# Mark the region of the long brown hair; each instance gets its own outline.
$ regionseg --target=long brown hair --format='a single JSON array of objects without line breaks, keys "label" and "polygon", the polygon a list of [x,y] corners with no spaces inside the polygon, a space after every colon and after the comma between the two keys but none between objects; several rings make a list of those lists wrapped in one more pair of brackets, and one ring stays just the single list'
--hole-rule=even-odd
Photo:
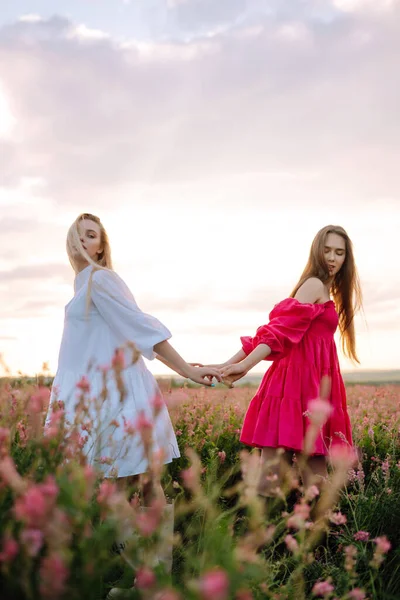
[{"label": "long brown hair", "polygon": [[331,286],[330,292],[335,303],[339,319],[339,329],[341,336],[341,344],[344,355],[353,361],[359,363],[356,351],[354,320],[355,313],[362,308],[362,294],[360,282],[354,258],[352,243],[346,231],[340,226],[329,225],[319,230],[312,243],[308,260],[304,270],[290,297],[294,297],[298,290],[306,280],[312,277],[316,277],[324,283],[330,278],[329,271],[324,252],[326,243],[326,239],[329,234],[337,234],[345,240],[345,259],[341,268],[335,276]]}]

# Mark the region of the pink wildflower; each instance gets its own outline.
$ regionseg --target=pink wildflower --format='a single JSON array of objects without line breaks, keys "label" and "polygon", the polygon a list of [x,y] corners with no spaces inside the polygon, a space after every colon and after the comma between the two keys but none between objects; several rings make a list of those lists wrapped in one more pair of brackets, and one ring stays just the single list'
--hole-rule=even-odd
[{"label": "pink wildflower", "polygon": [[205,573],[199,580],[198,587],[201,596],[204,600],[208,600],[211,598],[214,600],[227,600],[229,591],[229,580],[226,572],[220,568],[216,568]]},{"label": "pink wildflower", "polygon": [[330,449],[330,460],[334,467],[339,468],[345,469],[349,470],[357,461],[358,457],[354,449],[344,444],[334,444]]},{"label": "pink wildflower", "polygon": [[3,563],[8,563],[13,561],[16,556],[18,555],[19,549],[18,543],[12,538],[7,535],[3,538],[2,549],[0,553],[0,563],[5,562]]},{"label": "pink wildflower", "polygon": [[218,451],[218,456],[221,464],[223,464],[224,463],[226,459],[226,455],[225,451],[220,451],[219,453]]},{"label": "pink wildflower", "polygon": [[42,413],[46,409],[47,409],[50,397],[50,390],[46,387],[42,386],[38,388],[35,394],[31,396],[29,404],[30,411],[34,413]]},{"label": "pink wildflower", "polygon": [[99,504],[107,504],[112,497],[117,491],[117,487],[115,483],[107,480],[103,480],[99,487],[99,491],[97,496],[97,500]]},{"label": "pink wildflower", "polygon": [[0,427],[0,445],[1,445],[5,443],[8,445],[10,441],[10,430],[7,428]]},{"label": "pink wildflower", "polygon": [[183,404],[188,401],[189,401],[189,397],[186,393],[181,390],[176,390],[172,391],[164,397],[164,399],[169,409],[171,409]]},{"label": "pink wildflower", "polygon": [[386,536],[382,536],[378,537],[373,540],[376,544],[377,550],[385,554],[386,553],[391,549],[391,544],[389,540],[388,540]]},{"label": "pink wildflower", "polygon": [[325,597],[330,594],[334,591],[334,586],[333,588],[332,584],[327,581],[320,581],[322,582],[318,582],[313,586],[312,591],[312,593],[316,596]]},{"label": "pink wildflower", "polygon": [[134,435],[136,432],[136,430],[134,422],[130,420],[128,420],[124,417],[123,416],[124,429],[124,433],[128,435]]},{"label": "pink wildflower", "polygon": [[317,486],[315,485],[311,485],[306,491],[305,496],[305,500],[307,501],[311,501],[317,497],[320,493],[320,492]]},{"label": "pink wildflower", "polygon": [[86,376],[82,376],[78,383],[77,382],[76,387],[82,391],[84,393],[89,393],[90,391],[90,383],[87,377]]},{"label": "pink wildflower", "polygon": [[14,511],[16,518],[21,521],[27,523],[28,526],[35,527],[43,525],[46,519],[48,510],[48,504],[45,496],[39,485],[34,485],[26,491],[26,493],[15,500]]},{"label": "pink wildflower", "polygon": [[195,471],[193,467],[189,467],[188,469],[182,471],[181,474],[184,484],[186,488],[193,492],[197,490],[199,486],[199,481]]},{"label": "pink wildflower", "polygon": [[381,467],[384,474],[387,474],[389,470],[389,462],[386,458],[386,460],[382,462]]},{"label": "pink wildflower", "polygon": [[144,537],[150,536],[156,531],[160,524],[162,518],[162,514],[164,506],[165,505],[161,502],[156,499],[150,507],[143,508],[137,512],[136,517],[136,525],[141,535],[146,536]]},{"label": "pink wildflower", "polygon": [[287,526],[290,528],[300,529],[305,526],[305,522],[308,518],[310,513],[310,506],[305,503],[295,504],[294,511],[294,515],[290,516],[287,522]]},{"label": "pink wildflower", "polygon": [[366,542],[368,541],[370,536],[369,532],[363,531],[359,530],[361,531],[356,532],[353,536],[356,541]]},{"label": "pink wildflower", "polygon": [[331,513],[329,518],[330,522],[336,525],[341,525],[346,524],[348,518],[339,511],[336,513]]},{"label": "pink wildflower", "polygon": [[158,394],[153,398],[152,402],[152,406],[154,411],[154,416],[156,417],[161,411],[164,407],[165,403],[162,396]]},{"label": "pink wildflower", "polygon": [[391,549],[391,544],[389,540],[388,540],[386,536],[380,536],[373,540],[376,544],[376,548],[374,553],[373,558],[370,562],[370,565],[375,568],[379,568],[382,563],[384,559],[384,555]]},{"label": "pink wildflower", "polygon": [[139,568],[136,574],[136,579],[135,583],[136,587],[140,590],[146,590],[153,587],[156,581],[156,577],[153,570],[148,567],[144,566]]},{"label": "pink wildflower", "polygon": [[65,415],[65,412],[63,408],[52,409],[50,416],[50,419],[45,428],[44,434],[48,439],[52,439],[58,435],[60,431],[61,425]]},{"label": "pink wildflower", "polygon": [[292,536],[287,534],[284,540],[287,547],[291,552],[296,553],[299,548],[297,540]]},{"label": "pink wildflower", "polygon": [[145,415],[142,411],[137,418],[135,424],[135,428],[140,434],[142,438],[143,443],[146,445],[150,444],[152,435],[153,427],[153,423]]},{"label": "pink wildflower", "polygon": [[123,350],[121,348],[117,349],[116,348],[114,355],[112,359],[112,368],[116,370],[117,371],[121,371],[125,366],[125,359]]},{"label": "pink wildflower", "polygon": [[29,556],[34,557],[38,554],[43,545],[43,534],[40,530],[31,528],[23,530],[20,537],[21,541],[27,552]]},{"label": "pink wildflower", "polygon": [[320,427],[327,421],[333,410],[332,405],[326,400],[319,398],[309,402],[308,407],[309,417],[311,421]]},{"label": "pink wildflower", "polygon": [[45,479],[43,483],[39,484],[40,489],[46,497],[49,503],[52,503],[57,498],[59,491],[58,486],[53,475],[48,475],[46,479]]},{"label": "pink wildflower", "polygon": [[365,592],[361,589],[359,588],[354,588],[354,589],[350,591],[348,595],[351,600],[365,600],[366,598]]},{"label": "pink wildflower", "polygon": [[0,462],[0,478],[12,489],[16,492],[21,492],[26,488],[26,483],[19,474],[16,469],[15,464],[13,460],[10,456],[5,456]]},{"label": "pink wildflower", "polygon": [[26,425],[22,421],[18,421],[17,425],[17,429],[19,437],[19,445],[24,449],[28,440],[28,435],[26,429]]},{"label": "pink wildflower", "polygon": [[43,598],[51,600],[54,600],[64,595],[66,587],[66,583],[69,575],[69,571],[63,560],[60,556],[56,554],[52,556],[47,556],[43,558],[39,571],[40,575],[40,591]]}]

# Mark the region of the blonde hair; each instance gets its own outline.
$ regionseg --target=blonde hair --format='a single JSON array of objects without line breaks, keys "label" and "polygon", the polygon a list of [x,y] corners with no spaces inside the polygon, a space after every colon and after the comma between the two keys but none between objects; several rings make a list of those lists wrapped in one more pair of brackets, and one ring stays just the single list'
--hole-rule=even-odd
[{"label": "blonde hair", "polygon": [[[71,264],[75,272],[78,272],[78,266],[75,258],[76,254],[77,250],[82,258],[97,269],[106,269],[113,270],[111,255],[111,251],[109,239],[106,231],[98,216],[88,213],[81,213],[68,230],[66,245],[67,253]],[[89,255],[82,245],[81,238],[79,231],[79,223],[85,219],[90,220],[96,223],[100,229],[100,239],[102,251],[98,256],[98,260],[94,261]]]},{"label": "blonde hair", "polygon": [[[92,281],[93,276],[96,270],[113,270],[111,255],[111,249],[109,239],[106,231],[99,217],[89,213],[81,213],[70,227],[67,234],[66,247],[68,256],[75,273],[79,272],[75,256],[77,250],[83,259],[93,266],[93,268],[89,278],[88,287],[86,298],[86,317],[88,317],[91,297]],[[90,220],[96,223],[100,229],[100,239],[102,250],[98,255],[98,260],[94,261],[89,255],[82,245],[81,238],[79,231],[79,223],[85,219]]]},{"label": "blonde hair", "polygon": [[362,308],[362,294],[360,282],[354,258],[352,242],[344,229],[340,226],[328,225],[320,230],[313,240],[308,261],[304,270],[290,297],[294,297],[298,290],[306,280],[312,277],[317,277],[324,283],[328,280],[330,275],[324,254],[326,239],[329,234],[337,234],[345,240],[345,259],[341,268],[334,278],[330,291],[334,300],[339,319],[339,329],[341,336],[341,344],[344,355],[353,361],[359,363],[356,351],[354,320],[355,313]]}]

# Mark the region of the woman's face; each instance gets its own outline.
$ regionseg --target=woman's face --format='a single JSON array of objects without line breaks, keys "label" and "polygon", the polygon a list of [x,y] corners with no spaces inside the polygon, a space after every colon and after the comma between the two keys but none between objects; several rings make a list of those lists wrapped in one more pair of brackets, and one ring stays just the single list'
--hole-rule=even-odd
[{"label": "woman's face", "polygon": [[100,226],[95,222],[89,219],[84,219],[79,222],[78,228],[81,242],[84,248],[89,255],[91,259],[97,262],[98,260],[98,256],[103,250],[101,239],[101,233]]},{"label": "woman's face", "polygon": [[334,277],[340,270],[345,260],[346,254],[346,244],[344,238],[337,234],[333,233],[329,233],[326,239],[324,250],[324,254],[326,262],[328,266],[330,277]]}]

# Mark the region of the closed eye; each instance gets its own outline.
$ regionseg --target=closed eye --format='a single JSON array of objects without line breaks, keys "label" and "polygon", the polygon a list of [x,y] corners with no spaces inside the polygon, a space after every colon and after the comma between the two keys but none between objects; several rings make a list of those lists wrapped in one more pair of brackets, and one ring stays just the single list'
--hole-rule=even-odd
[{"label": "closed eye", "polygon": [[[334,249],[337,255],[341,256],[345,254],[345,250],[343,249]],[[328,247],[325,247],[325,253],[327,253],[332,249]]]}]

